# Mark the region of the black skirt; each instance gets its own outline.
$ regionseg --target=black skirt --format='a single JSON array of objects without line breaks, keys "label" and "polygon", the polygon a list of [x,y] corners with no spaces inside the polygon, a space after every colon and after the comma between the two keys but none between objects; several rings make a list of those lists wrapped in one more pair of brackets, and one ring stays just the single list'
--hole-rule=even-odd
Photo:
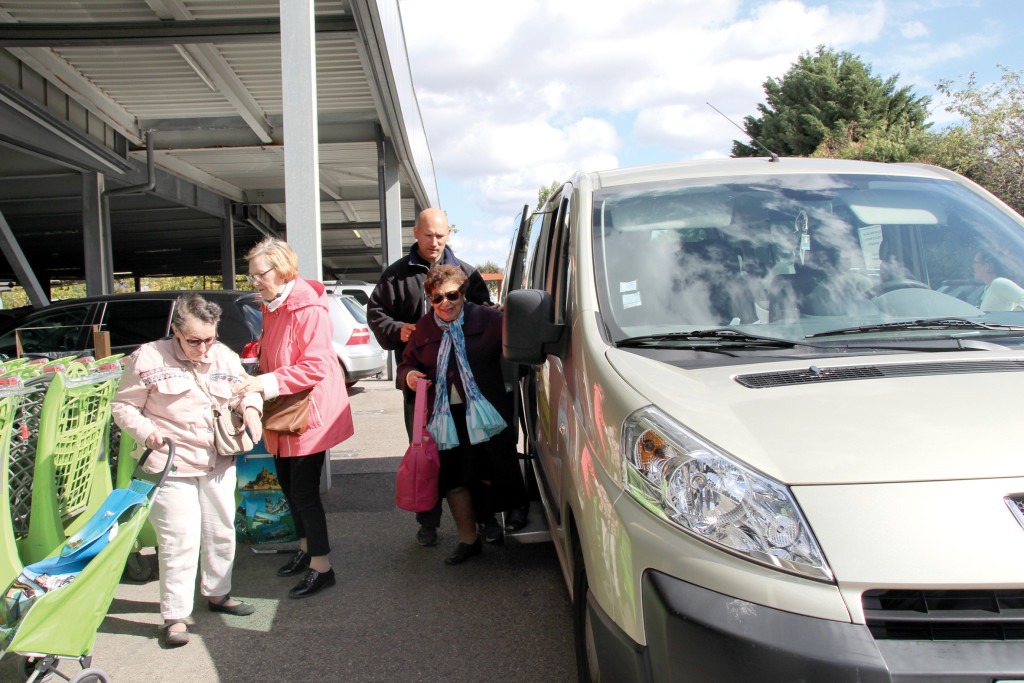
[{"label": "black skirt", "polygon": [[509,427],[485,442],[471,445],[467,429],[465,404],[457,404],[450,406],[460,444],[453,448],[439,451],[440,465],[440,483],[442,494],[453,489],[464,486],[475,490],[480,482],[491,482],[490,490],[491,504],[494,510],[509,510],[524,504],[527,499],[516,447]]}]

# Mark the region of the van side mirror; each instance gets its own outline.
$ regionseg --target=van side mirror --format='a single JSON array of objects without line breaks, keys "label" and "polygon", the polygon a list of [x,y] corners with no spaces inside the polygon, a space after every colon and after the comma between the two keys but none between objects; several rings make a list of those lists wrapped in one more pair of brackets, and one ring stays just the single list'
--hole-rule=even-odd
[{"label": "van side mirror", "polygon": [[544,363],[547,354],[559,354],[566,326],[554,323],[554,308],[553,301],[549,293],[543,290],[525,289],[509,292],[504,305],[503,338],[503,351],[505,358],[513,362],[528,365],[538,365]]}]

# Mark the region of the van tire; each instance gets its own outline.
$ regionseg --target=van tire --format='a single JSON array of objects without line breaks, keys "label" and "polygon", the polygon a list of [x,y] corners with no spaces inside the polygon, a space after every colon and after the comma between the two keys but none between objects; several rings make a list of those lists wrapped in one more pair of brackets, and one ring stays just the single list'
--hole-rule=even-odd
[{"label": "van tire", "polygon": [[573,621],[578,682],[583,683],[598,683],[602,680],[595,646],[593,626],[588,605],[589,586],[585,564],[578,542],[573,542],[573,565],[574,571],[573,594]]}]

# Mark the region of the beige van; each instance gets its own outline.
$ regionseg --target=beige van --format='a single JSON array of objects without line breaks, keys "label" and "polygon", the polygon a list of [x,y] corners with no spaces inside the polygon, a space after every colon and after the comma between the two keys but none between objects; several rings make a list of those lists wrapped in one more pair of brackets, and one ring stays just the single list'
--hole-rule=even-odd
[{"label": "beige van", "polygon": [[1024,219],[974,183],[930,166],[783,158],[691,162],[576,174],[536,213],[524,213],[506,269],[505,355],[523,366],[520,383],[532,461],[548,523],[573,600],[579,674],[584,681],[992,681],[1024,679]]}]

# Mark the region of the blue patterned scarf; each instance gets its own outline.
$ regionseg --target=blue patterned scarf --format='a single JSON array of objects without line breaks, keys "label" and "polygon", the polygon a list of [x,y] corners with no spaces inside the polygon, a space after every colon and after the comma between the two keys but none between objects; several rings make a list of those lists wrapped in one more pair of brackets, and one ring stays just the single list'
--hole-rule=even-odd
[{"label": "blue patterned scarf", "polygon": [[456,361],[465,395],[463,399],[466,405],[466,425],[472,445],[483,442],[503,431],[508,425],[494,407],[481,393],[476,383],[466,355],[464,334],[462,329],[465,306],[455,321],[448,323],[434,314],[434,320],[443,333],[438,356],[435,383],[435,397],[432,415],[427,427],[437,444],[439,450],[449,450],[460,444],[450,406],[446,377],[452,349],[455,350]]}]

